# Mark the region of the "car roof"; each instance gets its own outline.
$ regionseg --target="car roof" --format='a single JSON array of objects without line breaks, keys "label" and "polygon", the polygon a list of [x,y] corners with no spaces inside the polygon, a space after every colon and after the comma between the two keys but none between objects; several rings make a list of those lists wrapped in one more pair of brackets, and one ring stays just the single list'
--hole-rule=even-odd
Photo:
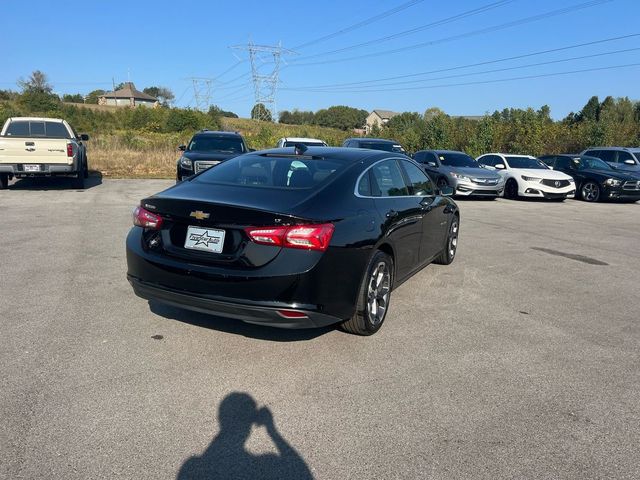
[{"label": "car roof", "polygon": [[279,140],[290,141],[295,141],[306,142],[304,141],[313,142],[318,142],[327,143],[323,140],[314,138],[298,137],[283,137]]},{"label": "car roof", "polygon": [[[331,147],[309,146],[301,157],[321,157],[337,159],[342,159],[346,161],[358,161],[376,157],[385,158],[402,158],[406,159],[409,158],[400,153],[366,149],[361,149],[342,147]],[[295,156],[294,151],[295,147],[281,147],[255,151],[245,155],[271,155],[276,156],[280,155],[290,157]]]},{"label": "car roof", "polygon": [[241,134],[237,132],[224,131],[220,131],[210,130],[205,129],[194,133],[194,136],[201,135],[223,136],[230,136],[242,138]]},{"label": "car roof", "polygon": [[607,147],[599,147],[595,146],[597,147],[589,147],[584,150],[584,151],[593,150],[612,150],[616,151],[619,150],[630,151],[628,150],[635,151],[640,150],[640,147],[617,147],[613,146]]},{"label": "car roof", "polygon": [[428,152],[432,152],[437,154],[452,153],[460,153],[465,154],[467,153],[462,151],[446,150],[438,150],[430,149],[427,149],[423,150],[419,150],[421,151]]},{"label": "car roof", "polygon": [[490,154],[503,156],[504,157],[511,157],[530,158],[537,158],[537,157],[530,155],[517,154],[503,153],[490,153]]},{"label": "car roof", "polygon": [[10,120],[11,122],[22,121],[41,121],[61,123],[65,120],[58,118],[36,117],[10,117],[6,120]]},{"label": "car roof", "polygon": [[394,140],[390,139],[375,138],[365,137],[353,137],[345,140],[351,140],[368,142],[375,143],[390,143],[400,145],[400,143]]}]

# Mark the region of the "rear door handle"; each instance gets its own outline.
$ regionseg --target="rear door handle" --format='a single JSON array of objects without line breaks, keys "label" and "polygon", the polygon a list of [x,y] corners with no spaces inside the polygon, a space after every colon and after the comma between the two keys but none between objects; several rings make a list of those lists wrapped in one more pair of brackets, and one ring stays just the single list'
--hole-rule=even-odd
[{"label": "rear door handle", "polygon": [[398,216],[398,212],[394,210],[391,210],[386,213],[386,217],[392,219],[390,218],[394,218]]}]

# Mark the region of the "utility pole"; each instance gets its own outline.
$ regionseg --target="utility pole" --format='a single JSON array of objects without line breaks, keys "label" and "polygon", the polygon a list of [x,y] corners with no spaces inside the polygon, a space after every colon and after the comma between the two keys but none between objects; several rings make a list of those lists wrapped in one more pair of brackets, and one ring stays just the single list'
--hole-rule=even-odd
[{"label": "utility pole", "polygon": [[208,111],[211,105],[212,87],[213,79],[202,77],[191,77],[194,91],[194,97],[197,109],[204,112]]},{"label": "utility pole", "polygon": [[261,45],[257,45],[250,42],[246,45],[231,46],[232,49],[248,51],[251,64],[252,76],[254,87],[255,104],[263,104],[266,109],[257,111],[259,120],[277,120],[276,94],[279,81],[279,72],[283,54],[284,55],[296,53],[291,50],[282,47],[281,43],[275,46]]}]

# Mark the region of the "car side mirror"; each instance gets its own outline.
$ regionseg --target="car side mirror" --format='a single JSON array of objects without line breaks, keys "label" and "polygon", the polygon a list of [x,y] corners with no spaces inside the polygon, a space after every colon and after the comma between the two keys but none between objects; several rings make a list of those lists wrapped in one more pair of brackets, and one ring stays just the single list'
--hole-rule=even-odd
[{"label": "car side mirror", "polygon": [[178,148],[179,151],[186,151],[186,145],[179,145]]},{"label": "car side mirror", "polygon": [[504,170],[506,168],[504,164],[503,164],[500,163],[495,165],[495,169],[500,170]]},{"label": "car side mirror", "polygon": [[248,151],[250,152],[254,152],[257,150],[253,148],[248,148]]},{"label": "car side mirror", "polygon": [[631,165],[635,165],[635,162],[633,160],[629,159],[625,160],[624,159],[624,164]]},{"label": "car side mirror", "polygon": [[80,134],[80,139],[83,141],[88,141],[89,139],[89,135],[87,134]]},{"label": "car side mirror", "polygon": [[440,190],[440,195],[443,196],[449,196],[453,195],[454,191],[454,190],[451,186],[447,185],[443,185],[439,190]]},{"label": "car side mirror", "polygon": [[434,162],[427,162],[427,165],[431,167],[437,167],[436,163]]}]

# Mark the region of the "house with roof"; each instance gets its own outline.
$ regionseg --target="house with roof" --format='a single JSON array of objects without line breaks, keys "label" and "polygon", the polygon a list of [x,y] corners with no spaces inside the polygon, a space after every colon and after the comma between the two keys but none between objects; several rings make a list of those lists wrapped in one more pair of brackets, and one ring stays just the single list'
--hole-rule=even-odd
[{"label": "house with roof", "polygon": [[370,133],[374,125],[376,125],[381,129],[390,119],[399,114],[400,113],[387,110],[381,110],[375,109],[367,116],[365,126],[365,132],[366,134]]},{"label": "house with roof", "polygon": [[155,107],[160,105],[158,99],[150,95],[136,89],[133,82],[125,82],[122,88],[111,92],[108,92],[98,97],[98,105],[117,106],[127,106],[134,107],[143,105],[149,107]]}]

